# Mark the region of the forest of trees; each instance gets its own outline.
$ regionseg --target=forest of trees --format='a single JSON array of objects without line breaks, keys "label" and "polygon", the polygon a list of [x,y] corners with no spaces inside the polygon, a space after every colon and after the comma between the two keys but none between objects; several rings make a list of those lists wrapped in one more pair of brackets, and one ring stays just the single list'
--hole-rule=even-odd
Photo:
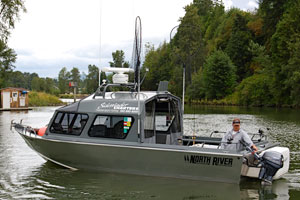
[{"label": "forest of trees", "polygon": [[[182,96],[182,79],[183,67],[186,72],[186,99],[193,102],[209,101],[235,105],[266,106],[300,106],[300,0],[258,0],[259,8],[253,11],[243,11],[236,8],[225,10],[222,0],[195,0],[185,7],[185,15],[180,20],[179,26],[173,31],[171,42],[163,42],[157,49],[150,43],[145,45],[145,56],[141,71],[144,73],[146,68],[150,69],[142,86],[143,90],[156,90],[159,82],[165,80],[169,81],[169,91],[178,96]],[[0,3],[0,87],[13,86],[55,94],[66,93],[70,91],[68,84],[71,81],[77,82],[81,93],[93,93],[98,86],[99,70],[95,65],[88,65],[88,74],[82,73],[75,67],[69,72],[65,67],[60,70],[57,79],[41,78],[35,73],[22,73],[18,71],[13,71],[13,64],[16,59],[16,53],[6,45],[9,34],[9,30],[14,27],[14,22],[18,17],[18,12],[25,10],[22,0],[14,0],[8,5]],[[112,53],[113,61],[109,63],[111,67],[129,67],[129,63],[124,61],[125,57],[123,50],[118,50]],[[103,72],[100,77],[111,79],[111,74],[106,76]],[[4,11],[10,14],[3,15]],[[10,6],[11,12],[8,12]]]},{"label": "forest of trees", "polygon": [[[73,93],[73,88],[68,86],[70,82],[77,82],[78,92],[82,94],[90,94],[96,91],[99,85],[99,68],[94,65],[88,65],[88,74],[80,72],[78,68],[73,67],[69,72],[65,66],[60,70],[58,74],[58,78],[44,78],[40,77],[35,73],[30,73],[10,70],[5,72],[5,77],[1,83],[0,81],[0,88],[9,87],[20,87],[39,92],[44,92],[55,95]],[[111,67],[129,67],[129,63],[125,61],[124,51],[120,50],[115,50],[117,51],[112,53],[113,61],[110,62]],[[103,71],[101,74],[101,80],[108,79],[108,82],[112,80],[112,74],[106,75]]]},{"label": "forest of trees", "polygon": [[182,89],[182,68],[186,69],[186,99],[197,101],[202,100],[224,102],[228,104],[262,106],[300,106],[300,0],[258,0],[259,8],[254,11],[248,12],[235,8],[225,11],[224,6],[220,0],[194,0],[192,4],[185,7],[185,16],[180,19],[180,24],[170,43],[165,42],[156,49],[148,44],[144,65],[150,70],[143,86],[144,89],[155,89],[158,80],[170,80],[170,91],[181,97]]}]

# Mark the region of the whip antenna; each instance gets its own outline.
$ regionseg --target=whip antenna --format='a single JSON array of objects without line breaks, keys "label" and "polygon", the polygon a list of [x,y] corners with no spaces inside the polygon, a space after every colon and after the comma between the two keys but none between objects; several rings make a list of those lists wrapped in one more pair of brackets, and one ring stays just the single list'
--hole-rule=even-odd
[{"label": "whip antenna", "polygon": [[139,77],[140,75],[141,55],[142,47],[142,31],[141,20],[139,16],[137,16],[135,22],[135,35],[133,48],[132,57],[132,63],[131,67],[134,69],[135,73],[134,78],[134,82],[136,85],[137,87],[140,83]]},{"label": "whip antenna", "polygon": [[144,134],[145,133],[141,132],[141,119],[140,93],[140,68],[141,60],[142,40],[142,33],[141,20],[139,16],[137,16],[135,22],[135,34],[133,50],[132,57],[132,63],[131,67],[134,69],[135,73],[134,77],[135,89],[137,91],[138,105],[138,136],[141,143],[143,143],[144,139]]}]

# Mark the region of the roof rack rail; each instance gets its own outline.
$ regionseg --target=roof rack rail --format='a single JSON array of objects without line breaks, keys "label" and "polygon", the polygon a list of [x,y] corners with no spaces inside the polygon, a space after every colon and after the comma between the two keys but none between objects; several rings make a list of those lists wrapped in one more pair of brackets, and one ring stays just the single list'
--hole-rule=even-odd
[{"label": "roof rack rail", "polygon": [[98,96],[102,96],[103,99],[105,99],[105,94],[108,87],[117,87],[119,86],[129,88],[132,92],[136,91],[136,85],[138,84],[134,83],[121,84],[119,83],[111,83],[107,84],[106,83],[102,84],[102,85],[98,87],[93,97],[93,99]]}]

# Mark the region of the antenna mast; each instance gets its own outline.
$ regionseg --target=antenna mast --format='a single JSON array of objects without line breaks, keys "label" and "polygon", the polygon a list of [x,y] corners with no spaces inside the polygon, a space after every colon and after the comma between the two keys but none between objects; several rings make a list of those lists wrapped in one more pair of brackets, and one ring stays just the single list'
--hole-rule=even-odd
[{"label": "antenna mast", "polygon": [[141,113],[140,108],[140,69],[141,59],[142,41],[142,31],[141,20],[139,16],[137,16],[135,22],[135,34],[133,50],[132,59],[132,66],[134,69],[135,73],[134,77],[135,89],[137,91],[138,101],[138,133],[140,140],[141,144],[143,141],[144,136],[142,135],[141,134],[141,127],[140,118]]},{"label": "antenna mast", "polygon": [[99,42],[99,88],[101,85],[101,52],[102,54],[101,49],[101,41],[102,37],[101,39],[102,24],[102,0],[100,0],[100,27]]}]

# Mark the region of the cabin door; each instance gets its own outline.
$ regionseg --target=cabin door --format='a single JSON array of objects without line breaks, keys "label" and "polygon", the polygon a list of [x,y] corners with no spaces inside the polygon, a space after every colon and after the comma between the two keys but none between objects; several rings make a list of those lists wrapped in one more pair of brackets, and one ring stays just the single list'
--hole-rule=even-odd
[{"label": "cabin door", "polygon": [[20,97],[20,107],[25,107],[25,97]]},{"label": "cabin door", "polygon": [[3,108],[10,108],[10,92],[3,92]]}]

